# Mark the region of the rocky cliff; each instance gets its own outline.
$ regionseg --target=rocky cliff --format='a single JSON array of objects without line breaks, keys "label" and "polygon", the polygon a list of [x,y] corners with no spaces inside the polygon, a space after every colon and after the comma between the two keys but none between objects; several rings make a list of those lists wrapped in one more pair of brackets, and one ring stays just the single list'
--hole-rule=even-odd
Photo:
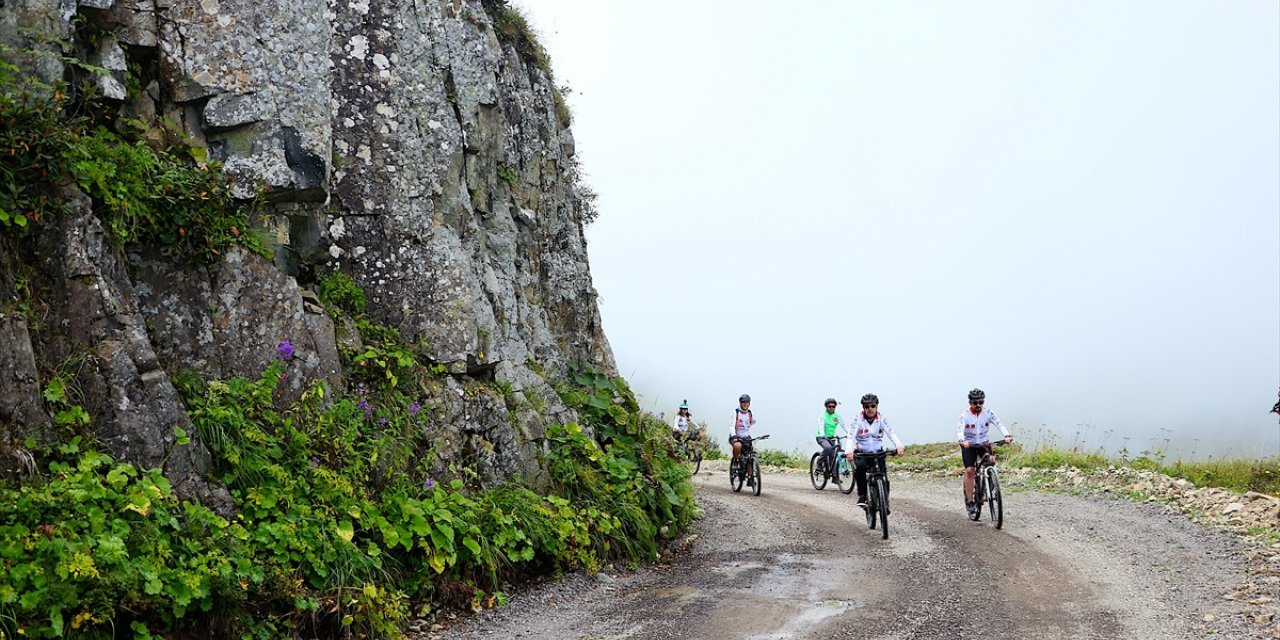
[{"label": "rocky cliff", "polygon": [[[0,468],[26,465],[23,442],[58,438],[45,388],[57,371],[71,377],[97,438],[114,457],[145,467],[162,466],[181,494],[225,505],[225,491],[204,481],[210,458],[202,446],[175,447],[175,430],[189,425],[173,376],[193,372],[208,379],[258,375],[287,340],[295,356],[285,392],[296,397],[317,379],[342,389],[344,353],[361,347],[348,318],[326,314],[311,291],[318,275],[338,271],[353,277],[368,297],[367,317],[393,329],[442,375],[417,390],[440,442],[441,461],[462,462],[496,479],[512,472],[536,481],[545,475],[538,462],[544,424],[572,417],[543,376],[581,360],[611,374],[616,366],[601,327],[582,230],[594,215],[590,193],[579,180],[569,122],[543,53],[512,9],[495,0],[6,0],[0,4],[0,39],[11,58],[39,77],[89,81],[111,120],[167,128],[222,165],[236,198],[257,201],[258,222],[273,243],[274,261],[242,248],[221,252],[211,265],[194,265],[141,243],[111,244],[92,200],[73,185],[54,193],[66,212],[38,223],[21,241],[0,245],[0,444]],[[497,380],[508,392],[462,393],[473,380]],[[90,74],[42,52],[72,54],[100,70]]]}]

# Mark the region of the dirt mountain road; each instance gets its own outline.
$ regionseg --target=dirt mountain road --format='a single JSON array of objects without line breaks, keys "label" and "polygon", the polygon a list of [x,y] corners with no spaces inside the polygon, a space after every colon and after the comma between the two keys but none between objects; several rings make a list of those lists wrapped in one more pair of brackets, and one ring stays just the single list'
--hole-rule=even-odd
[{"label": "dirt mountain road", "polygon": [[592,577],[579,574],[516,594],[506,607],[482,613],[440,633],[423,633],[424,638],[706,639],[875,638],[1131,638],[1268,637],[1214,614],[1222,596],[1245,577],[1241,547],[1230,538],[1148,505],[1115,499],[1043,493],[1006,486],[1005,528],[967,520],[960,502],[958,481],[894,477],[889,540],[870,530],[851,497],[832,489],[815,491],[804,474],[765,473],[762,496],[731,492],[722,462],[694,476],[703,512],[695,533],[654,568]]}]

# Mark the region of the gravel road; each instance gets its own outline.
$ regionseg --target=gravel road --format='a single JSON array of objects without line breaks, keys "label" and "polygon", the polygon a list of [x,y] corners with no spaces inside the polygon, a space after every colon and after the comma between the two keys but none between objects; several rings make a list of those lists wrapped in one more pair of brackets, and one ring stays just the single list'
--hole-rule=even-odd
[{"label": "gravel road", "polygon": [[815,492],[804,474],[765,473],[762,496],[731,492],[723,463],[713,463],[694,478],[703,514],[695,533],[675,543],[660,565],[636,571],[570,576],[514,594],[507,606],[454,622],[449,628],[423,629],[420,638],[706,639],[875,638],[1126,638],[1275,637],[1222,613],[1222,596],[1246,579],[1242,547],[1231,538],[1150,505],[1119,499],[1043,493],[1006,485],[1005,527],[997,531],[987,519],[973,523],[964,514],[958,481],[903,477],[893,478],[890,538],[883,541],[848,497],[831,488]]}]

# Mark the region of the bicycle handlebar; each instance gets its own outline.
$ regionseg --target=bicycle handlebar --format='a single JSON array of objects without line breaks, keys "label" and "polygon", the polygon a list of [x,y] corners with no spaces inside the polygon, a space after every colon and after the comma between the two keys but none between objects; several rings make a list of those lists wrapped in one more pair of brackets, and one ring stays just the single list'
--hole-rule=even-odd
[{"label": "bicycle handlebar", "polygon": [[764,436],[752,437],[751,436],[743,437],[735,436],[738,440],[749,443],[756,440],[761,440],[766,439],[770,437],[769,435],[762,435]]},{"label": "bicycle handlebar", "polygon": [[873,458],[886,456],[896,456],[897,454],[896,450],[888,449],[890,450],[882,450],[879,452],[861,452],[857,451],[853,452],[855,457],[868,458]]}]

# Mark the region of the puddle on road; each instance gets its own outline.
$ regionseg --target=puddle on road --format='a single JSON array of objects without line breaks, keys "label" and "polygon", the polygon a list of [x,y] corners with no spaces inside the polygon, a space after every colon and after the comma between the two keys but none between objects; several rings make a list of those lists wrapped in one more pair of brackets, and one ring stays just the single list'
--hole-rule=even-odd
[{"label": "puddle on road", "polygon": [[637,595],[636,601],[647,603],[656,615],[670,619],[688,620],[692,635],[710,640],[720,638],[764,640],[781,640],[801,637],[823,621],[856,610],[879,595],[878,588],[866,573],[871,563],[868,559],[849,555],[832,555],[819,557],[779,554],[767,561],[732,562],[712,567],[690,576],[686,584],[649,589]]}]

